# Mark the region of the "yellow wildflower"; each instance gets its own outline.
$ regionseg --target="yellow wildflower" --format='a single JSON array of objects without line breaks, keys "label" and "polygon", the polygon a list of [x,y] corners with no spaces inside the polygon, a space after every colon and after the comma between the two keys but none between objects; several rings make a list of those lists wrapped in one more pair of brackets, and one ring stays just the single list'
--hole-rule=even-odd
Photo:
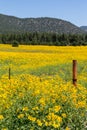
[{"label": "yellow wildflower", "polygon": [[52,126],[55,128],[59,128],[60,127],[60,123],[57,123],[53,122]]},{"label": "yellow wildflower", "polygon": [[28,111],[29,110],[28,107],[23,107],[22,111],[23,110],[24,111]]},{"label": "yellow wildflower", "polygon": [[54,106],[54,108],[53,108],[55,112],[58,112],[61,108],[61,106],[57,105],[59,106]]},{"label": "yellow wildflower", "polygon": [[49,126],[49,122],[45,121],[45,126]]},{"label": "yellow wildflower", "polygon": [[38,125],[38,126],[42,126],[42,123],[39,119],[37,120],[36,121]]},{"label": "yellow wildflower", "polygon": [[18,117],[20,119],[24,117],[24,114],[19,114]]},{"label": "yellow wildflower", "polygon": [[38,106],[37,106],[33,108],[31,109],[33,110],[39,110]]},{"label": "yellow wildflower", "polygon": [[65,118],[66,118],[66,114],[64,113],[62,113],[62,117]]},{"label": "yellow wildflower", "polygon": [[70,128],[68,127],[66,127],[65,130],[70,130]]},{"label": "yellow wildflower", "polygon": [[36,118],[29,115],[28,118],[30,121],[35,122],[36,120]]},{"label": "yellow wildflower", "polygon": [[0,120],[4,119],[4,116],[2,115],[0,115]]},{"label": "yellow wildflower", "polygon": [[86,101],[78,101],[78,103],[76,105],[77,108],[84,108],[86,105]]},{"label": "yellow wildflower", "polygon": [[39,102],[43,107],[45,104],[45,98],[41,98],[39,101]]}]

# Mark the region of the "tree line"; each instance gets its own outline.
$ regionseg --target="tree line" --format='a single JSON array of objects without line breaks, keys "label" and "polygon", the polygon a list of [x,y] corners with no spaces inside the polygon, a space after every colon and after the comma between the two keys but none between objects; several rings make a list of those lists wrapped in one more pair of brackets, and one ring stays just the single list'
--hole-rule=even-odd
[{"label": "tree line", "polygon": [[0,34],[0,43],[7,44],[12,44],[13,40],[14,41],[18,42],[21,45],[48,45],[63,46],[74,46],[83,45],[87,45],[87,34],[63,34],[49,33],[45,33],[31,32],[33,33],[28,33],[12,34]]}]

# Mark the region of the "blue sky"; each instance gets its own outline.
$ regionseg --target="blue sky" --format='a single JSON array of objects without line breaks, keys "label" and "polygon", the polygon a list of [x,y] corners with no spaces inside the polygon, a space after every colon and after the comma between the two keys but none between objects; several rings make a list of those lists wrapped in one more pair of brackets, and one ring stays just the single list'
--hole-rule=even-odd
[{"label": "blue sky", "polygon": [[23,18],[30,17],[50,17],[57,18],[72,22],[74,24],[78,26],[86,25],[87,27],[87,0],[0,0],[0,13],[3,14],[15,16]]}]

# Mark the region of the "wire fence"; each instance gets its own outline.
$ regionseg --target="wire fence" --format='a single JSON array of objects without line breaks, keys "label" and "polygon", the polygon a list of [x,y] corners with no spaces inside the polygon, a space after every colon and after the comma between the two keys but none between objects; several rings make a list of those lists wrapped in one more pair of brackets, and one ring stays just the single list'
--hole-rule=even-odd
[{"label": "wire fence", "polygon": [[[15,80],[20,79],[20,77],[26,75],[26,76],[30,75],[39,76],[37,77],[42,77],[44,74],[47,78],[47,76],[53,76],[57,75],[60,76],[61,79],[66,82],[72,82],[73,85],[76,86],[79,84],[81,84],[86,87],[87,87],[87,81],[86,76],[87,78],[87,72],[86,74],[87,68],[83,65],[85,64],[78,63],[80,64],[77,64],[77,60],[73,60],[72,63],[59,66],[51,66],[39,68],[35,70],[32,69],[32,70],[28,68],[27,70],[27,68],[23,70],[18,67],[3,67],[1,68],[0,66],[0,81],[1,83],[1,79],[8,80],[11,82],[13,78]],[[20,80],[21,82],[23,81],[21,80]]]},{"label": "wire fence", "polygon": [[[77,60],[73,60],[72,63],[72,69],[70,73],[71,75],[72,73],[72,82],[74,86],[77,86]],[[15,71],[10,67],[4,69],[2,74],[0,75],[4,75],[5,73],[6,77],[1,76],[1,79],[7,79],[11,80],[14,76],[14,72],[16,75],[17,70]],[[65,76],[67,77],[66,74]],[[19,71],[21,71],[20,69]],[[64,71],[65,71],[65,70],[64,69]],[[67,71],[67,70],[66,69],[66,71]],[[1,72],[2,72],[2,71],[1,70]],[[61,71],[61,73],[62,73],[62,72]]]}]

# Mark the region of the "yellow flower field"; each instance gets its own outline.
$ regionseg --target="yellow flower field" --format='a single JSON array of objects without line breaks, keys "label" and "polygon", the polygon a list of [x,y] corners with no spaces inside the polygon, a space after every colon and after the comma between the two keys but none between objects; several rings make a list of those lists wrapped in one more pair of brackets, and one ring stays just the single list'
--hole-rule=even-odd
[{"label": "yellow flower field", "polygon": [[[87,128],[87,72],[87,46],[72,47],[70,46],[63,47],[47,46],[27,46],[11,47],[11,45],[4,45],[0,44],[0,130],[56,130],[86,130]],[[72,81],[72,60],[76,59],[78,63],[78,78],[77,87],[73,86]],[[9,66],[11,70],[10,79],[9,79]]]}]

